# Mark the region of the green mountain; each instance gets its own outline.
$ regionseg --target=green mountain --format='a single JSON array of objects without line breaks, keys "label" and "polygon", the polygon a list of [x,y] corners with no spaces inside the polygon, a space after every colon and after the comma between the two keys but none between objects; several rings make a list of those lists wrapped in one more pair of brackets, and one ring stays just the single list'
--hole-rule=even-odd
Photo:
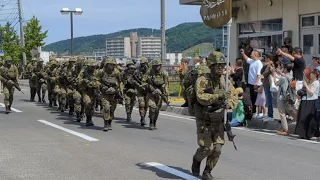
[{"label": "green mountain", "polygon": [[[200,22],[192,22],[190,23],[184,23],[176,26],[172,28],[166,30],[167,46],[167,52],[181,52],[198,44],[205,43],[214,43],[214,37],[215,31],[221,31],[221,29],[217,29],[213,30],[204,25]],[[105,42],[106,38],[119,37],[129,37],[130,32],[138,32],[138,36],[155,36],[160,37],[160,30],[147,28],[140,28],[136,29],[123,30],[113,33],[88,36],[84,37],[80,37],[74,38],[74,54],[84,54],[91,53],[95,50],[105,49]],[[46,45],[43,49],[45,51],[53,51],[59,54],[68,54],[70,49],[70,39],[67,39]]]}]

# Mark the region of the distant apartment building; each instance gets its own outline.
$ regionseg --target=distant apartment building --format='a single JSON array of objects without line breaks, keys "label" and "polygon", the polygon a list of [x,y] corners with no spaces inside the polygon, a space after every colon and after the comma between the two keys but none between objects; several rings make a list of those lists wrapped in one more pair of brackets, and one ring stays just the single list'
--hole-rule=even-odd
[{"label": "distant apartment building", "polygon": [[106,54],[107,56],[118,57],[126,57],[131,58],[131,50],[130,37],[118,37],[114,38],[107,38],[106,41]]},{"label": "distant apartment building", "polygon": [[161,51],[161,38],[159,37],[139,37],[138,44],[138,57],[155,58],[156,58],[160,57]]}]

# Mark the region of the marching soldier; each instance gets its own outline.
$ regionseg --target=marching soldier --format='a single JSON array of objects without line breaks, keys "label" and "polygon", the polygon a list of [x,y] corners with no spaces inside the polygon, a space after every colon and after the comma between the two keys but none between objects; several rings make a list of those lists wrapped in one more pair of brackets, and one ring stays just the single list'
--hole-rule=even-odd
[{"label": "marching soldier", "polygon": [[135,87],[136,83],[135,85],[136,80],[134,79],[133,78],[134,73],[136,68],[134,64],[130,59],[126,64],[126,68],[123,72],[122,74],[124,85],[124,90],[123,90],[125,98],[125,107],[127,115],[127,122],[129,122],[132,120],[131,117],[132,112],[134,105],[137,93]]},{"label": "marching soldier", "polygon": [[56,60],[52,60],[49,62],[49,66],[47,70],[47,81],[48,93],[49,107],[56,106],[57,106],[56,99],[57,98],[55,93],[54,90],[54,89],[56,85],[56,80],[55,71],[57,71],[57,62]]},{"label": "marching soldier", "polygon": [[66,72],[65,74],[66,82],[65,86],[66,86],[67,95],[69,110],[69,115],[73,115],[74,111],[74,103],[73,96],[75,87],[74,86],[74,82],[76,77],[76,73],[74,69],[74,65],[76,61],[76,57],[72,57],[69,59],[69,63],[67,67],[65,67],[64,71]]},{"label": "marching soldier", "polygon": [[149,90],[147,94],[149,110],[149,114],[150,122],[149,130],[155,130],[156,128],[156,124],[160,111],[161,106],[162,108],[162,101],[167,101],[168,95],[168,77],[166,73],[162,70],[162,63],[161,59],[155,59],[152,64],[152,68],[148,76],[148,84]]},{"label": "marching soldier", "polygon": [[112,129],[112,121],[114,117],[114,112],[116,108],[117,104],[117,98],[119,98],[120,87],[121,76],[119,71],[116,67],[116,63],[115,59],[111,58],[108,58],[105,63],[104,69],[100,70],[98,74],[99,79],[101,88],[100,87],[101,95],[101,103],[103,110],[102,114],[104,122],[104,126],[103,131],[113,130]]},{"label": "marching soldier", "polygon": [[6,112],[4,113],[8,114],[11,112],[11,108],[13,101],[14,87],[17,86],[18,86],[18,79],[19,75],[17,67],[13,64],[12,60],[13,59],[9,56],[5,58],[5,60],[4,64],[0,69],[0,80],[3,84],[4,101]]},{"label": "marching soldier", "polygon": [[224,109],[229,108],[234,109],[237,105],[237,95],[231,82],[229,80],[229,92],[224,91],[226,81],[223,71],[226,65],[225,56],[220,52],[215,52],[210,54],[207,60],[207,66],[209,67],[206,71],[202,68],[201,72],[195,84],[195,91],[197,100],[194,106],[197,128],[197,139],[199,147],[193,157],[192,172],[194,176],[199,176],[201,161],[206,158],[206,165],[202,175],[202,180],[212,180],[213,178],[211,172],[217,163],[221,153],[224,142],[224,133],[225,129],[224,122]]},{"label": "marching soldier", "polygon": [[74,66],[74,70],[73,72],[76,77],[75,81],[72,82],[74,82],[74,86],[75,88],[73,96],[74,108],[76,115],[77,122],[80,122],[83,116],[83,111],[82,94],[82,88],[80,83],[82,80],[81,74],[83,73],[84,69],[84,64],[85,60],[84,56],[79,56],[77,59],[76,65]]},{"label": "marching soldier", "polygon": [[32,58],[31,62],[28,64],[26,69],[28,78],[29,78],[30,95],[30,101],[34,102],[35,97],[37,89],[36,88],[37,75],[34,73],[34,69],[35,69],[37,65],[37,61],[36,58]]},{"label": "marching soldier", "polygon": [[37,77],[36,84],[36,91],[38,98],[38,102],[42,102],[45,103],[45,96],[47,89],[47,85],[45,80],[46,78],[46,73],[45,69],[43,65],[43,59],[40,58],[37,63],[37,67],[35,69],[35,73]]},{"label": "marching soldier", "polygon": [[149,70],[148,66],[148,62],[146,58],[141,58],[140,63],[139,70],[135,72],[135,77],[137,77],[140,82],[140,86],[138,86],[136,87],[138,92],[137,97],[138,97],[139,111],[141,118],[140,122],[142,127],[146,125],[145,118],[146,113],[148,109],[148,102],[147,98],[146,91],[145,87],[147,86],[148,82],[147,83]]}]

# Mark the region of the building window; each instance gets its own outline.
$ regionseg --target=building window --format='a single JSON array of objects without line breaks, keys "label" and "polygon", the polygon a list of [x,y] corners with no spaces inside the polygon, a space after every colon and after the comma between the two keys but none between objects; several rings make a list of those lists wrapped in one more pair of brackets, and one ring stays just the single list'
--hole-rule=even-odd
[{"label": "building window", "polygon": [[259,21],[247,23],[241,24],[239,24],[239,35],[249,34],[262,33],[280,31],[282,31],[282,28],[283,24],[282,19],[275,19],[273,20]]},{"label": "building window", "polygon": [[313,42],[314,40],[313,35],[303,35],[303,53],[306,54],[314,54],[313,49],[313,45],[314,47]]},{"label": "building window", "polygon": [[306,17],[302,17],[301,21],[302,23],[302,27],[313,26],[315,25],[315,16],[310,16]]}]

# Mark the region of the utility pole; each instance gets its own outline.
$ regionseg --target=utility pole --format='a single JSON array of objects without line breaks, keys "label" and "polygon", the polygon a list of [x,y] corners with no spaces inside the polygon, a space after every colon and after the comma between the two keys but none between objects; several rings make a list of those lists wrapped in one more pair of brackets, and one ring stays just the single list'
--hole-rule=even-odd
[{"label": "utility pole", "polygon": [[71,50],[70,51],[72,52],[70,53],[72,57],[73,55],[73,40],[74,42],[73,38],[74,40],[73,35],[73,14],[71,11],[70,16],[70,20],[71,24],[70,22],[71,26],[71,47],[70,48]]},{"label": "utility pole", "polygon": [[165,32],[166,34],[165,25],[165,0],[161,0],[161,60],[164,61],[166,60],[166,37]]},{"label": "utility pole", "polygon": [[[22,8],[20,0],[17,0],[18,8],[19,16],[20,32],[20,42],[22,47],[25,47],[24,35],[23,26]],[[23,65],[26,65],[27,64],[26,59],[26,55],[24,51],[22,52],[23,60]]]}]

